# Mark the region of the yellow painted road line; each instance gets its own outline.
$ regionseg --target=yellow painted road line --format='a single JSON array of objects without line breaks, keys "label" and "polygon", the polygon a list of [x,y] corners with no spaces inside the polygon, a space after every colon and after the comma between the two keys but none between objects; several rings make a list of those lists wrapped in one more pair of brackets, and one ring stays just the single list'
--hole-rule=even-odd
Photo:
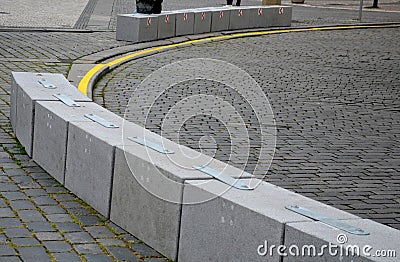
[{"label": "yellow painted road line", "polygon": [[83,77],[78,86],[78,90],[87,96],[88,92],[88,86],[91,80],[99,71],[105,67],[107,66],[103,64],[99,64],[95,66]]},{"label": "yellow painted road line", "polygon": [[364,29],[385,28],[400,27],[400,24],[384,24],[382,25],[351,25],[335,26],[317,27],[307,28],[287,29],[283,29],[264,31],[258,31],[242,33],[234,33],[220,36],[210,37],[194,40],[185,41],[180,43],[170,44],[147,49],[139,51],[133,53],[114,60],[105,64],[99,64],[92,68],[83,78],[79,84],[78,88],[83,94],[87,95],[90,81],[97,73],[105,67],[110,67],[117,66],[122,63],[130,60],[136,57],[152,53],[159,51],[163,51],[177,47],[199,43],[203,43],[211,41],[225,40],[242,37],[247,37],[267,35],[287,33],[293,33],[315,31],[343,30],[352,29]]},{"label": "yellow painted road line", "polygon": [[228,39],[233,37],[227,36],[219,36],[217,37],[210,37],[196,40],[192,40],[179,43],[166,45],[147,49],[133,53],[129,55],[127,55],[112,61],[106,64],[107,66],[111,67],[136,57],[147,54],[152,53],[157,51],[161,51],[178,47],[195,43],[200,43],[209,41],[213,41],[221,39]]}]

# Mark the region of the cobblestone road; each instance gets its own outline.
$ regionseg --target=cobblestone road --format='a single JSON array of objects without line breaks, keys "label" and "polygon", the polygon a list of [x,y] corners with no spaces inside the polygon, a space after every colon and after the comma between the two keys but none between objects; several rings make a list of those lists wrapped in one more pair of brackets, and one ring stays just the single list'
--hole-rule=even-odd
[{"label": "cobblestone road", "polygon": [[[106,75],[99,83],[94,93],[96,102],[123,116],[128,100],[136,85],[156,69],[177,61],[193,58],[213,58],[229,62],[247,71],[261,86],[269,100],[275,113],[278,136],[275,157],[265,180],[355,214],[400,229],[400,117],[399,86],[400,52],[398,48],[399,28],[377,29],[298,33],[265,36],[198,45],[158,54],[131,62]],[[129,117],[154,131],[174,139],[177,130],[161,129],[162,123],[170,109],[179,102],[194,95],[203,94],[219,97],[233,105],[241,114],[249,130],[253,130],[253,140],[257,141],[258,123],[254,120],[251,105],[246,105],[236,93],[220,83],[202,80],[195,80],[173,86],[156,99],[148,116],[139,111]],[[229,145],[231,140],[224,124],[212,117],[197,115],[184,123],[179,134],[179,142],[197,149],[204,149],[219,159],[252,172],[259,161],[257,148],[251,147],[248,162],[246,152],[240,153],[241,145]],[[202,106],[191,104],[185,109],[199,112],[213,106],[207,103]],[[236,158],[229,159],[233,151],[238,154]],[[146,90],[137,97],[146,97]],[[140,98],[131,102],[141,104]]]},{"label": "cobblestone road", "polygon": [[[97,102],[121,114],[134,85],[154,70],[174,61],[196,57],[211,57],[230,62],[246,70],[260,83],[271,102],[277,120],[278,142],[276,156],[266,180],[359,215],[399,228],[399,121],[398,86],[399,52],[397,44],[400,29],[384,29],[292,34],[234,40],[185,48],[145,58],[125,65],[107,75],[99,84],[96,94]],[[11,71],[55,72],[67,74],[73,60],[92,53],[127,44],[123,42],[115,42],[115,32],[72,33],[62,32],[14,32],[0,27],[0,261],[166,261],[159,254],[137,239],[103,218],[98,213],[59,184],[31,160],[16,141],[9,122],[9,92]],[[40,16],[47,13],[43,7],[40,14],[33,7],[19,13],[19,19],[8,19],[18,8],[20,1],[3,1],[0,7],[0,26],[17,26],[70,27],[109,30],[115,29],[115,15],[120,12],[129,13],[134,9],[133,0],[98,0],[80,1],[81,5],[70,5],[71,0],[62,2],[70,6],[59,11],[57,20],[43,20]],[[170,106],[188,95],[207,91],[221,96],[227,101],[244,102],[239,109],[250,128],[254,127],[252,138],[257,137],[257,122],[250,113],[251,107],[236,94],[221,84],[196,81],[176,86],[158,100],[161,112],[153,111],[148,126],[158,133],[158,124]],[[216,120],[198,117],[185,123],[186,131],[181,133],[181,142],[203,150],[225,161],[231,146],[223,125]],[[295,6],[293,25],[353,24],[358,16],[357,11],[314,8]],[[222,5],[226,1],[220,0],[193,1],[167,0],[164,6],[164,10]],[[398,13],[365,12],[364,22],[391,22],[400,20]],[[251,171],[257,159],[257,148],[253,147],[248,161],[240,154],[230,162]],[[53,11],[54,1],[42,0],[37,2]],[[86,2],[90,3],[78,20],[78,13]],[[258,0],[243,1],[247,5],[259,4]],[[180,91],[191,85],[184,93]],[[97,25],[97,18],[103,22]]]},{"label": "cobblestone road", "polygon": [[165,261],[161,255],[134,237],[107,220],[85,203],[67,190],[51,177],[26,155],[15,139],[9,121],[10,80],[11,71],[47,72],[67,74],[71,61],[88,54],[125,44],[116,42],[112,33],[46,33],[0,32],[0,192],[0,261],[92,261],[96,262],[105,261]]}]

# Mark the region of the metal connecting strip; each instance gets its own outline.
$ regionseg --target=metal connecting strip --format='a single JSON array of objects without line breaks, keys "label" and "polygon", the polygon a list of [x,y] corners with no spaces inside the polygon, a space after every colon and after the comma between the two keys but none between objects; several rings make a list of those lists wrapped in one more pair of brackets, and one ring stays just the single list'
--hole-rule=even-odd
[{"label": "metal connecting strip", "polygon": [[166,149],[161,145],[155,143],[141,138],[135,137],[128,137],[128,139],[139,144],[150,148],[160,153],[167,154],[174,154],[174,151],[167,149]]},{"label": "metal connecting strip", "polygon": [[342,222],[336,219],[330,218],[320,214],[314,212],[308,209],[298,206],[288,206],[285,208],[294,212],[323,223],[327,225],[331,226],[349,233],[357,235],[369,235],[369,232],[367,232],[361,229]]},{"label": "metal connecting strip", "polygon": [[55,97],[65,104],[70,107],[80,107],[75,101],[67,96],[60,93],[56,93],[58,94],[53,94],[54,98]]},{"label": "metal connecting strip", "polygon": [[44,88],[50,89],[54,89],[57,88],[56,86],[48,82],[47,80],[43,79],[38,81]]},{"label": "metal connecting strip", "polygon": [[219,171],[205,166],[193,166],[193,168],[209,175],[222,182],[240,190],[252,190],[255,188],[250,188],[250,187],[244,184],[240,181],[236,179],[226,175],[222,174],[223,173]]},{"label": "metal connecting strip", "polygon": [[100,117],[93,114],[85,114],[84,116],[89,119],[107,128],[119,128],[118,126],[107,121]]}]

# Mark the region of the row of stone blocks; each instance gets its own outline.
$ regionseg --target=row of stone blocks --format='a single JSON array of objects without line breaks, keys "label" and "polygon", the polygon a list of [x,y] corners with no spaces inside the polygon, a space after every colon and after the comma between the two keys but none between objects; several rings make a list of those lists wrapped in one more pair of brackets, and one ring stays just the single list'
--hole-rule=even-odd
[{"label": "row of stone blocks", "polygon": [[[372,254],[376,250],[393,250],[399,254],[399,231],[366,219],[360,218],[289,191],[259,180],[244,172],[163,138],[121,118],[91,101],[80,93],[61,74],[13,73],[11,91],[11,121],[15,134],[30,156],[52,176],[106,217],[171,259],[181,261],[283,261],[352,261],[386,261],[379,257],[369,256],[360,251],[360,257],[338,256],[348,246],[371,246],[368,252]],[[297,205],[336,219],[369,232],[368,236],[348,235],[347,242],[340,246],[337,241],[337,236],[345,232],[291,211],[284,207]],[[205,164],[230,176],[238,178],[237,182],[257,187],[252,190],[239,190],[221,182],[193,168]],[[168,154],[164,154],[132,141],[129,137],[144,138],[169,150]],[[53,94],[63,94],[76,101],[79,107],[70,107],[56,98]],[[93,114],[115,125],[107,128],[83,115]],[[308,257],[310,246],[315,246],[320,256]],[[332,252],[322,248],[330,243],[337,246]],[[305,246],[307,253],[301,256]]]},{"label": "row of stone blocks", "polygon": [[231,7],[209,8],[187,9],[183,10],[162,12],[161,14],[148,15],[142,14],[121,14],[117,16],[117,21],[116,36],[117,40],[121,40],[135,42],[141,42],[169,38],[176,36],[189,35],[231,30],[274,27],[290,26],[292,17],[292,7],[284,6],[250,6],[246,7]]}]

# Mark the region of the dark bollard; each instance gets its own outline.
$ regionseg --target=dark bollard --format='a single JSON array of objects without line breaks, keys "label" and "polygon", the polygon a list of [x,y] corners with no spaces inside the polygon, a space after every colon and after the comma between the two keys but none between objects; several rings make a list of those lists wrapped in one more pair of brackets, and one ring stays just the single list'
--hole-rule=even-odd
[{"label": "dark bollard", "polygon": [[150,14],[160,14],[162,9],[162,4],[163,0],[136,0],[136,5],[137,13]]}]

